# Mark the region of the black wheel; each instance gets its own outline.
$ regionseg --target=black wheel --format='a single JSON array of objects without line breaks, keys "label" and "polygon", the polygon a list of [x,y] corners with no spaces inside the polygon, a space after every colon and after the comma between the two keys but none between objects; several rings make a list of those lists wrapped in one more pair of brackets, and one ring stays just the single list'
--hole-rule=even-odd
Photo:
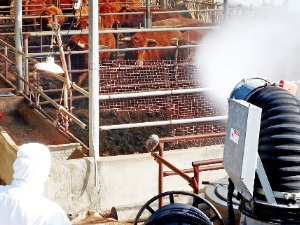
[{"label": "black wheel", "polygon": [[[151,214],[147,220],[145,221],[144,225],[171,225],[180,224],[199,225],[216,224],[221,225],[225,225],[220,214],[212,204],[208,201],[200,196],[193,193],[182,191],[171,191],[169,192],[165,192],[153,197],[142,206],[137,215],[134,222],[134,225],[138,225],[141,215],[147,210]],[[192,204],[178,203],[175,202],[175,196],[180,196],[178,195],[189,196],[192,198]],[[162,197],[169,197],[169,204],[166,204],[160,208],[157,207],[157,205],[152,206],[150,205]],[[209,210],[209,215],[204,214],[204,212],[198,208],[200,207]],[[159,209],[155,210],[154,206]]]}]

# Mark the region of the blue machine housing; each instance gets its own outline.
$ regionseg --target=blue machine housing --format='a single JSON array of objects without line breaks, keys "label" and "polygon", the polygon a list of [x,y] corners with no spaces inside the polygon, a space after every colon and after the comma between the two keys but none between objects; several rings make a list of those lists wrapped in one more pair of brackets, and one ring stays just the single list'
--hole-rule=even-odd
[{"label": "blue machine housing", "polygon": [[265,79],[257,77],[258,78],[254,78],[244,79],[242,80],[235,86],[230,95],[230,98],[236,99],[243,100],[247,101],[251,95],[257,91],[258,90],[266,86],[271,85],[271,83]]}]

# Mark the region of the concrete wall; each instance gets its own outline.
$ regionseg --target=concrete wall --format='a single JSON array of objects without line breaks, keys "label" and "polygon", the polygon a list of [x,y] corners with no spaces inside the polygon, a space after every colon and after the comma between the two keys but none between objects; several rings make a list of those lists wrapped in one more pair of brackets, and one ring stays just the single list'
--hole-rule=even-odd
[{"label": "concrete wall", "polygon": [[[74,216],[84,213],[88,210],[95,210],[102,213],[109,211],[114,206],[117,210],[120,221],[133,221],[140,207],[151,198],[158,194],[158,165],[150,153],[107,157],[100,157],[95,165],[93,158],[88,157],[66,160],[69,157],[65,154],[72,154],[77,151],[81,147],[76,143],[69,143],[71,144],[49,145],[53,160],[52,163],[50,176],[45,186],[45,196],[61,205],[66,212]],[[221,158],[223,154],[223,145],[216,145],[207,147],[168,151],[164,153],[164,158],[180,169],[187,169],[192,168],[192,162],[195,161],[216,158]],[[5,131],[0,126],[0,178],[7,184],[11,183],[13,172],[12,165],[15,159],[18,146],[15,143]],[[192,189],[184,179],[178,176],[170,176],[164,178],[164,191],[181,190],[192,191]],[[219,180],[227,175],[224,170],[202,172],[200,175],[200,181],[206,180],[211,181]],[[200,189],[204,187],[203,184]]]},{"label": "concrete wall", "polygon": [[[45,195],[60,204],[66,212],[75,216],[79,213],[86,212],[89,208],[103,213],[108,211],[114,206],[117,210],[120,221],[132,221],[143,204],[158,193],[158,165],[150,153],[146,154],[141,154],[120,156],[102,157],[97,161],[97,174],[95,177],[95,166],[93,162],[93,158],[74,159],[65,161],[56,161],[52,163],[51,175],[46,185]],[[164,158],[180,169],[185,169],[192,168],[192,161],[223,157],[223,145],[218,145],[200,148],[194,148],[186,150],[177,150],[165,152]],[[164,191],[179,190],[192,191],[192,189],[185,180],[178,176],[170,176],[164,178]],[[224,170],[202,172],[200,175],[200,181],[206,180],[211,181],[219,180],[227,175]]]},{"label": "concrete wall", "polygon": [[17,151],[17,146],[10,137],[1,126],[0,128],[0,133],[1,131],[0,140],[0,146],[1,144],[0,151],[0,178],[7,184],[11,183],[13,174],[13,163],[16,157]]},{"label": "concrete wall", "polygon": [[[0,133],[1,131],[0,140],[0,173],[0,177],[4,182],[5,183],[10,183],[12,179],[13,171],[13,169],[12,164],[15,159],[17,150],[17,146],[15,143],[2,127],[0,127]],[[23,100],[23,98],[18,96],[13,96],[15,97],[0,97],[0,112],[4,114],[9,113],[15,110],[15,108],[19,106]],[[1,120],[5,120],[5,114],[2,119],[2,117],[0,117]]]}]

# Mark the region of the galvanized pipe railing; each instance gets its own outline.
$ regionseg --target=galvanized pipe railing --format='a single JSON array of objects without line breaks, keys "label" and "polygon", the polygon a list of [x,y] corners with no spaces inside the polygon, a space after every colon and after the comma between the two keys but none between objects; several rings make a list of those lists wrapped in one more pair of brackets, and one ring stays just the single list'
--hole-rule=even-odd
[{"label": "galvanized pipe railing", "polygon": [[[142,127],[157,126],[171,125],[178,124],[197,123],[202,122],[221,121],[225,121],[227,120],[227,116],[213,116],[215,117],[210,117],[194,118],[188,119],[170,120],[162,121],[146,122],[138,123],[124,124],[112,125],[104,126],[100,126],[100,131],[103,130],[121,129],[130,128]],[[196,138],[191,138],[194,139]]]},{"label": "galvanized pipe railing", "polygon": [[22,81],[27,85],[35,92],[36,92],[41,95],[41,96],[49,101],[49,103],[50,103],[64,115],[72,119],[72,121],[73,121],[81,127],[81,128],[86,129],[88,128],[88,126],[71,113],[65,108],[62,106],[58,104],[49,97],[46,95],[41,91],[37,88],[31,85],[28,81],[16,74],[14,74],[16,77]]}]

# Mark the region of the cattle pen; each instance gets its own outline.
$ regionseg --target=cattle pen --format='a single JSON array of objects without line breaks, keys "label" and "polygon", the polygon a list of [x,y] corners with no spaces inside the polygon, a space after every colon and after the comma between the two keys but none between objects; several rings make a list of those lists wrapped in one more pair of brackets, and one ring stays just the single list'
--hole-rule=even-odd
[{"label": "cattle pen", "polygon": [[[196,46],[191,44],[167,46],[128,48],[122,40],[123,37],[142,31],[147,32],[205,30],[213,29],[220,21],[223,11],[222,4],[217,2],[201,1],[199,5],[192,8],[185,8],[184,12],[189,11],[196,18],[205,22],[205,26],[199,27],[156,27],[146,28],[118,27],[99,31],[100,34],[113,33],[116,37],[116,48],[108,49],[104,46],[100,47],[100,52],[111,52],[112,58],[100,61],[100,111],[107,113],[111,112],[118,115],[130,112],[141,111],[151,115],[159,114],[163,115],[162,119],[170,122],[164,123],[173,126],[169,129],[169,136],[187,135],[217,131],[223,131],[218,121],[216,125],[208,124],[207,128],[194,126],[189,127],[180,124],[187,123],[181,119],[190,119],[200,117],[214,117],[220,114],[206,94],[207,90],[196,81],[197,70],[193,61],[182,59],[180,55],[182,48],[192,52]],[[61,102],[60,92],[64,81],[60,84],[56,77],[53,85],[49,85],[49,79],[35,73],[32,62],[27,58],[33,58],[39,61],[50,55],[55,57],[56,62],[60,61],[59,47],[50,40],[56,35],[55,30],[28,31],[30,27],[23,27],[22,38],[23,49],[27,57],[23,57],[24,63],[24,78],[37,77],[45,82],[41,89],[53,98],[53,102]],[[69,24],[59,30],[64,48],[64,54],[66,58],[67,70],[73,85],[69,94],[63,101],[70,101],[70,112],[76,112],[76,105],[88,97],[88,84],[86,76],[88,68],[81,65],[82,57],[87,57],[88,50],[73,50],[68,45],[68,38],[73,35],[88,34],[88,30],[73,30]],[[168,60],[145,60],[143,65],[138,65],[134,59],[125,59],[126,52],[139,51],[139,50],[170,49],[174,51],[177,58]],[[106,130],[130,127],[125,125],[108,124],[100,125],[100,130]],[[251,9],[234,7],[229,9],[230,15],[237,16]],[[48,101],[38,99],[38,108],[45,108],[44,112],[52,112]],[[11,15],[2,17],[4,22],[2,29],[10,31],[8,22],[12,20]],[[88,144],[87,135],[84,130],[77,139],[86,138],[80,141],[87,148]],[[201,104],[202,112],[194,113],[192,108]],[[62,122],[63,130],[69,131],[69,123]],[[34,86],[41,86],[42,82],[34,78],[35,82]],[[7,37],[14,37],[14,32],[6,32]],[[7,77],[9,67],[5,66],[4,76]],[[7,58],[14,58],[9,49]],[[140,125],[131,125],[132,127],[147,125],[144,123]],[[100,11],[100,16],[109,15]],[[23,17],[27,19],[31,16],[27,15]],[[194,105],[186,105],[192,101]],[[190,6],[187,1],[184,6]],[[69,13],[66,18],[73,16]],[[177,122],[179,127],[174,127]],[[154,14],[163,12],[151,12]],[[47,16],[39,16],[40,19]],[[53,122],[58,118],[52,118]],[[149,122],[147,126],[153,126]],[[114,13],[113,15],[125,13]],[[83,113],[82,109],[77,111]],[[55,83],[57,87],[53,88]],[[158,3],[150,3],[154,5]],[[167,3],[171,5],[175,3]],[[81,127],[86,127],[80,124]]]},{"label": "cattle pen", "polygon": [[[148,156],[144,144],[149,135],[155,133],[162,137],[172,137],[205,134],[206,138],[182,140],[166,143],[164,147],[177,157],[181,157],[179,149],[186,149],[184,156],[188,162],[194,160],[198,153],[193,147],[204,148],[199,156],[204,158],[214,153],[219,157],[224,139],[220,134],[224,134],[227,117],[210,96],[210,87],[204,87],[199,76],[196,65],[192,58],[182,57],[192,54],[199,43],[187,42],[181,45],[178,38],[164,46],[129,46],[125,40],[137,33],[156,33],[176,31],[183,33],[196,30],[210,31],[220,24],[226,16],[238,16],[245,13],[251,13],[252,9],[240,6],[228,6],[228,11],[224,11],[224,3],[212,0],[192,1],[183,1],[184,8],[180,10],[175,7],[176,2],[142,2],[141,8],[148,6],[168,9],[163,12],[129,12],[99,13],[99,18],[105,16],[132,15],[143,14],[145,23],[135,27],[117,25],[106,29],[99,29],[99,39],[107,34],[113,34],[116,43],[114,48],[109,48],[107,44],[99,43],[99,57],[108,52],[110,57],[99,61],[99,89],[96,94],[100,104],[96,114],[101,124],[95,128],[99,133],[99,155],[95,156],[91,153],[90,138],[91,123],[90,112],[90,90],[89,69],[87,60],[90,49],[79,45],[70,45],[70,37],[77,35],[89,35],[89,30],[74,28],[74,12],[64,12],[66,24],[44,29],[41,21],[51,16],[23,14],[21,24],[16,15],[11,14],[14,5],[2,7],[3,12],[0,18],[1,23],[0,48],[1,83],[6,84],[1,89],[1,98],[21,96],[29,107],[35,109],[61,133],[71,139],[72,149],[62,153],[58,150],[53,153],[58,155],[51,173],[59,174],[59,178],[53,176],[46,189],[46,195],[61,204],[71,217],[77,213],[85,211],[93,206],[100,211],[106,211],[112,206],[116,206],[119,212],[126,211],[127,215],[120,216],[132,220],[132,216],[136,211],[135,206],[153,195],[157,190],[156,182],[146,184],[148,177],[157,176],[156,170]],[[156,14],[175,12],[190,14],[192,20],[197,20],[204,26],[154,26],[151,19]],[[16,127],[3,122],[5,113],[0,124],[18,146],[25,140],[40,141],[38,132],[35,136],[28,138],[29,134],[23,122]],[[63,67],[64,74],[54,74],[36,70],[36,64],[45,62],[48,57],[54,57],[54,63]],[[173,58],[138,59],[137,52],[150,51],[171,51]],[[136,200],[131,197],[136,193],[125,189],[122,177],[128,175],[127,185],[132,187],[132,183],[137,186]],[[10,179],[2,177],[4,171],[0,167],[0,180],[7,184]],[[178,181],[166,181],[166,189]],[[36,18],[37,24],[28,23],[28,19]],[[140,186],[136,183],[144,183],[149,187]],[[59,8],[59,1],[55,1],[55,5]],[[49,135],[46,139],[56,139]],[[121,202],[115,193],[122,197]],[[100,162],[94,159],[100,156]],[[185,187],[186,183],[177,185]],[[17,128],[19,135],[14,134]],[[112,171],[116,171],[112,179]],[[77,162],[68,159],[78,159]],[[53,190],[59,190],[59,195]],[[32,115],[31,121],[36,120]],[[108,156],[115,156],[114,160]],[[62,149],[64,145],[56,148]],[[55,145],[52,141],[49,145]],[[117,172],[116,168],[123,172]],[[53,16],[55,22],[57,17]]]}]

